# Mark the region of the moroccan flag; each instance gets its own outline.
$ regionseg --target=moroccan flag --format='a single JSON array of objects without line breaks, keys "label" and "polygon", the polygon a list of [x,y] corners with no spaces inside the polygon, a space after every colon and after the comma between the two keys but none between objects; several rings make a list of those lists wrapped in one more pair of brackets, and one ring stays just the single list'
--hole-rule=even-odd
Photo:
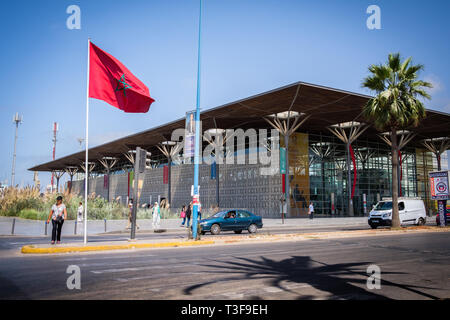
[{"label": "moroccan flag", "polygon": [[148,112],[150,105],[155,101],[150,96],[149,89],[137,78],[119,61],[111,55],[100,49],[92,43],[90,43],[89,90],[89,97],[99,99],[104,101],[111,105],[129,113],[143,113]]}]

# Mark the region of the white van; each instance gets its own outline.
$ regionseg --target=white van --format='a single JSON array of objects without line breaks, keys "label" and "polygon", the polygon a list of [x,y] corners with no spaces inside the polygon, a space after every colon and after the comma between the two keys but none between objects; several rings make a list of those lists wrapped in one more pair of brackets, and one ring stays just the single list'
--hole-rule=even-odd
[{"label": "white van", "polygon": [[[426,211],[424,203],[420,198],[407,198],[401,197],[398,199],[399,215],[401,225],[422,225],[426,223]],[[368,223],[374,230],[379,226],[388,226],[392,225],[392,198],[387,198],[377,203],[377,204],[369,214]]]}]

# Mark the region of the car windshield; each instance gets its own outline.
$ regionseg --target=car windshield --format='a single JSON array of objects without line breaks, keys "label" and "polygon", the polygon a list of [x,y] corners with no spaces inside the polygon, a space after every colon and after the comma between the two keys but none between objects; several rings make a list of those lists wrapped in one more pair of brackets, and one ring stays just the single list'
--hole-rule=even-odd
[{"label": "car windshield", "polygon": [[[391,210],[392,208],[392,201],[387,201],[385,202],[380,202],[375,206],[375,210]],[[404,210],[404,202],[400,202],[399,205],[399,210]]]},{"label": "car windshield", "polygon": [[218,212],[215,214],[209,217],[210,218],[217,218],[224,217],[224,215],[228,212],[226,211],[222,211]]},{"label": "car windshield", "polygon": [[392,208],[392,202],[380,202],[376,205],[375,210],[391,210]]}]

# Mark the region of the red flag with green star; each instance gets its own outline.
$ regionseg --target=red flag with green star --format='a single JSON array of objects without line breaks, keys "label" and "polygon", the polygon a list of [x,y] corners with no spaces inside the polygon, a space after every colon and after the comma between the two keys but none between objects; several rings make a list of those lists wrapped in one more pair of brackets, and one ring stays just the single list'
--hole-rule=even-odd
[{"label": "red flag with green star", "polygon": [[89,71],[89,97],[99,99],[104,101],[111,105],[129,113],[143,113],[148,112],[150,105],[155,101],[150,96],[149,89],[136,77],[119,61],[114,57],[96,46],[90,42]]}]

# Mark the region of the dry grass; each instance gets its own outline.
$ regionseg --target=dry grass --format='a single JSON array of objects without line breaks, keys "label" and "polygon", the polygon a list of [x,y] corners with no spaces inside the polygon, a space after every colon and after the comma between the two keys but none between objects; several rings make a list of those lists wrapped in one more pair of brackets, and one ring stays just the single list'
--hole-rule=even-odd
[{"label": "dry grass", "polygon": [[[20,188],[10,187],[3,189],[0,193],[0,216],[14,216],[29,219],[37,219],[41,220],[47,216],[52,206],[56,201],[56,197],[60,195],[63,197],[63,201],[67,208],[68,216],[69,219],[75,219],[79,202],[84,203],[84,199],[77,195],[67,193],[69,192],[59,193],[41,193],[38,188],[30,187]],[[104,199],[92,193],[88,198],[88,219],[123,219],[127,214],[127,208],[116,202],[109,203]]]}]

